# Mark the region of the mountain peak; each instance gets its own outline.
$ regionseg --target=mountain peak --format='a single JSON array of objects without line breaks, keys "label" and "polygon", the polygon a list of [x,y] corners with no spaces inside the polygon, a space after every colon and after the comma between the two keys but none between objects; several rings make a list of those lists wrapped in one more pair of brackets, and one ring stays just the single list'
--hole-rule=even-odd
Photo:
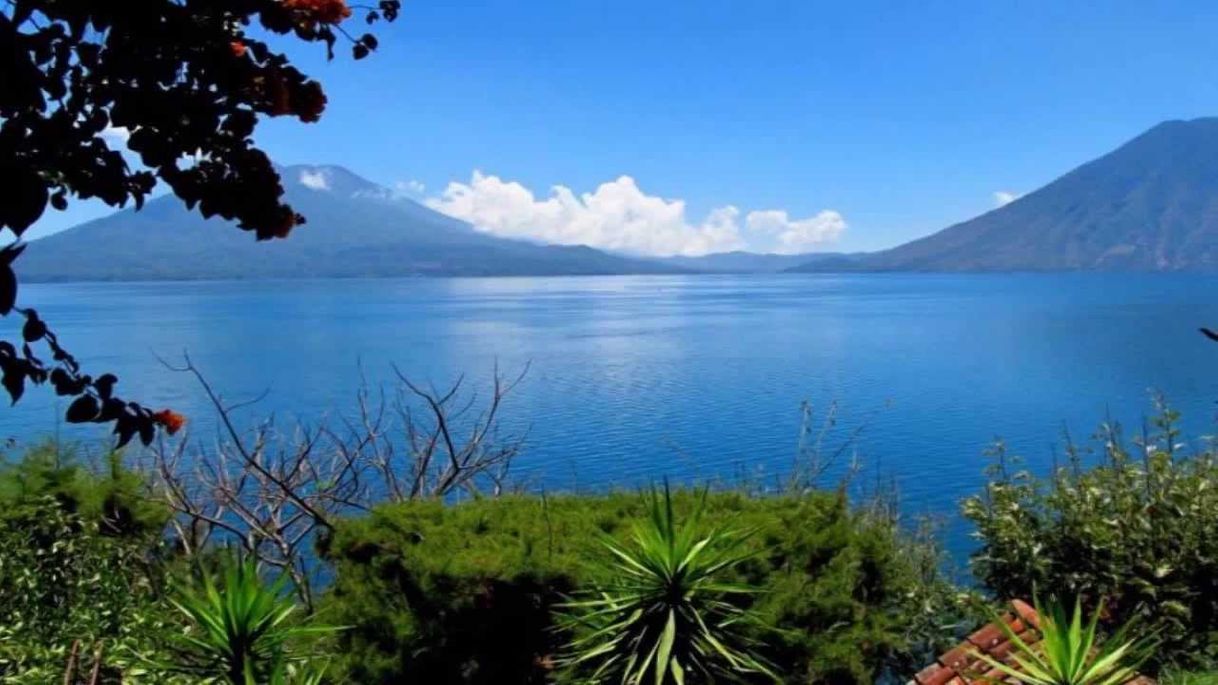
[{"label": "mountain peak", "polygon": [[1208,147],[1211,141],[1218,139],[1218,117],[1204,117],[1187,120],[1181,119],[1163,121],[1129,141],[1109,155],[1117,155],[1129,149],[1146,149],[1161,155],[1188,151],[1195,146]]},{"label": "mountain peak", "polygon": [[284,200],[307,219],[285,240],[256,242],[253,235],[216,217],[205,219],[171,195],[158,197],[139,211],[128,209],[32,242],[17,266],[24,281],[296,278],[415,276],[539,275],[682,272],[679,267],[609,254],[590,248],[554,247],[506,239],[476,231],[472,226],[405,199],[339,165],[308,164],[276,167],[285,188]]},{"label": "mountain peak", "polygon": [[285,186],[297,185],[313,191],[322,192],[332,192],[347,196],[378,191],[383,191],[382,187],[360,176],[340,165],[328,164],[319,164],[315,165],[296,165],[277,167]]},{"label": "mountain peak", "polygon": [[1143,135],[1161,131],[1175,131],[1209,129],[1218,129],[1218,117],[1200,117],[1191,119],[1171,119],[1163,121],[1146,131]]},{"label": "mountain peak", "polygon": [[[1059,270],[1218,270],[1218,117],[1205,118],[1164,121],[1103,156],[1082,165],[1041,188],[1006,205],[932,235],[867,257],[851,266],[863,270],[956,271]],[[822,270],[820,265],[808,264],[799,270]]]}]

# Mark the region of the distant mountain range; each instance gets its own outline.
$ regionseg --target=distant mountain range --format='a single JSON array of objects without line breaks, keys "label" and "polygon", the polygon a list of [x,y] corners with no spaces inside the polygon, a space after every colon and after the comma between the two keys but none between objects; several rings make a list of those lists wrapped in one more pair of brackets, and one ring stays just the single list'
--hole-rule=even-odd
[{"label": "distant mountain range", "polygon": [[691,271],[706,273],[773,273],[787,271],[810,264],[849,263],[862,256],[858,254],[824,253],[788,255],[782,254],[762,254],[738,251],[692,257],[678,256],[657,259],[659,262]]},{"label": "distant mountain range", "polygon": [[1081,166],[1049,184],[1002,207],[919,240],[845,262],[814,261],[795,267],[793,271],[1036,271],[1087,270],[1162,271],[1218,269],[1218,117],[1184,121],[1169,121],[1158,125],[1106,155]]},{"label": "distant mountain range", "polygon": [[685,273],[680,265],[617,255],[582,246],[553,246],[500,238],[478,231],[470,225],[393,194],[339,166],[293,166],[280,169],[288,202],[309,220],[287,239],[255,243],[253,236],[218,219],[205,220],[171,195],[150,200],[140,212],[128,209],[32,242],[16,264],[20,277],[28,281],[165,280],[422,276],[560,275]]},{"label": "distant mountain range", "polygon": [[261,243],[219,220],[204,220],[170,196],[149,201],[142,211],[125,210],[33,242],[15,266],[26,281],[217,279],[332,277],[539,275],[901,271],[1218,270],[1218,117],[1162,123],[1113,151],[1000,208],[918,240],[879,253],[780,255],[733,252],[696,257],[640,258],[579,246],[544,245],[493,236],[393,193],[338,166],[294,166],[281,169],[288,201],[309,220],[288,239]]}]

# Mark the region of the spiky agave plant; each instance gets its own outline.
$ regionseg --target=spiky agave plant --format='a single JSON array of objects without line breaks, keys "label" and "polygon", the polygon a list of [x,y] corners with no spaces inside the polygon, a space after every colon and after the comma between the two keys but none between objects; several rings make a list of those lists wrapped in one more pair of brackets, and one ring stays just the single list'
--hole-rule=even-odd
[{"label": "spiky agave plant", "polygon": [[704,530],[700,520],[706,497],[705,490],[686,520],[678,523],[674,514],[672,497],[666,482],[662,498],[654,490],[648,499],[649,517],[634,529],[630,545],[604,537],[612,580],[586,598],[565,603],[560,624],[575,633],[561,662],[578,679],[601,683],[617,681],[624,685],[742,681],[757,679],[778,681],[769,666],[751,651],[754,645],[741,630],[751,619],[740,600],[755,589],[726,579],[732,569],[754,555],[746,549],[745,535],[718,529]]},{"label": "spiky agave plant", "polygon": [[1153,638],[1129,639],[1133,623],[1126,623],[1105,640],[1101,640],[1097,634],[1100,612],[1096,612],[1084,623],[1080,599],[1076,599],[1072,615],[1068,617],[1062,603],[1052,602],[1045,612],[1038,599],[1034,599],[1035,609],[1040,618],[1041,641],[1034,646],[1027,645],[1002,619],[996,621],[1014,646],[1011,657],[1016,664],[1005,664],[983,654],[976,654],[987,665],[1025,685],[1120,685],[1136,676],[1138,668],[1154,654],[1155,642]]},{"label": "spiky agave plant", "polygon": [[176,662],[171,669],[197,677],[203,682],[237,685],[254,685],[298,683],[313,684],[321,681],[321,670],[307,656],[293,652],[293,643],[308,636],[335,632],[335,627],[293,623],[296,604],[285,590],[286,578],[282,576],[271,584],[264,583],[254,562],[228,558],[222,562],[218,574],[204,573],[198,585],[179,585],[170,601],[187,619],[189,630],[177,637]]}]

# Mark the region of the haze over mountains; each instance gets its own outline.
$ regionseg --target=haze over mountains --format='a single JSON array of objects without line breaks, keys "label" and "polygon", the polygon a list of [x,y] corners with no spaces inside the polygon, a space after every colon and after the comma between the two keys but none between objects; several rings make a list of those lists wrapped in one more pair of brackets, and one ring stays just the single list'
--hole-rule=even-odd
[{"label": "haze over mountains", "polygon": [[256,243],[250,234],[187,211],[175,197],[162,197],[148,202],[142,211],[125,210],[33,242],[16,265],[22,279],[33,281],[524,275],[882,271],[1218,270],[1218,117],[1160,124],[1115,150],[998,209],[890,250],[867,254],[761,255],[740,252],[660,259],[631,257],[580,246],[545,245],[496,237],[404,198],[337,166],[296,166],[281,170],[288,199],[310,221],[287,240]]}]

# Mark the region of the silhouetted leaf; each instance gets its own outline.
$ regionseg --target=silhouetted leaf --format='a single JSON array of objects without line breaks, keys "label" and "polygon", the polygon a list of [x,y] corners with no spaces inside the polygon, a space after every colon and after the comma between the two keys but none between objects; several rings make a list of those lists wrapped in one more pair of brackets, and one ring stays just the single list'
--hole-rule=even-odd
[{"label": "silhouetted leaf", "polygon": [[66,412],[65,419],[70,423],[84,423],[92,421],[96,418],[99,412],[99,405],[97,399],[90,395],[82,395],[72,402]]},{"label": "silhouetted leaf", "polygon": [[0,315],[8,315],[12,310],[16,302],[17,290],[17,281],[11,266],[7,264],[0,264]]},{"label": "silhouetted leaf", "polygon": [[46,369],[40,365],[31,365],[27,371],[29,379],[36,384],[43,384],[47,379],[48,373]]},{"label": "silhouetted leaf", "polygon": [[97,390],[100,397],[104,400],[110,399],[112,395],[114,385],[118,380],[115,375],[107,373],[93,381],[93,385]]},{"label": "silhouetted leaf", "polygon": [[0,264],[11,264],[23,253],[26,248],[26,243],[13,243],[0,250]]},{"label": "silhouetted leaf", "polygon": [[57,395],[64,396],[73,396],[81,394],[84,390],[85,384],[82,379],[75,378],[65,370],[57,367],[51,370],[49,375],[49,379],[54,387]]},{"label": "silhouetted leaf", "polygon": [[115,426],[114,432],[118,437],[116,448],[121,448],[128,444],[135,435],[136,428],[131,418],[125,416],[118,419]]},{"label": "silhouetted leaf", "polygon": [[96,420],[99,422],[105,422],[114,421],[123,416],[125,409],[125,403],[121,400],[115,398],[103,399],[101,411]]},{"label": "silhouetted leaf", "polygon": [[145,446],[150,445],[155,436],[155,425],[150,419],[142,417],[139,421],[138,430],[141,442]]},{"label": "silhouetted leaf", "polygon": [[6,226],[19,236],[42,215],[48,199],[48,192],[45,184],[39,174],[34,169],[18,167],[9,167],[9,174],[0,185],[0,226]]},{"label": "silhouetted leaf", "polygon": [[[23,327],[23,337],[26,342],[35,342],[41,339],[46,335],[47,329],[46,325],[38,318],[36,314],[32,313],[27,316],[27,320]],[[27,356],[30,356],[28,349]]]},{"label": "silhouetted leaf", "polygon": [[11,398],[11,404],[15,404],[20,399],[24,392],[25,376],[25,370],[23,367],[13,364],[4,369],[3,377],[0,382],[8,392]]}]

